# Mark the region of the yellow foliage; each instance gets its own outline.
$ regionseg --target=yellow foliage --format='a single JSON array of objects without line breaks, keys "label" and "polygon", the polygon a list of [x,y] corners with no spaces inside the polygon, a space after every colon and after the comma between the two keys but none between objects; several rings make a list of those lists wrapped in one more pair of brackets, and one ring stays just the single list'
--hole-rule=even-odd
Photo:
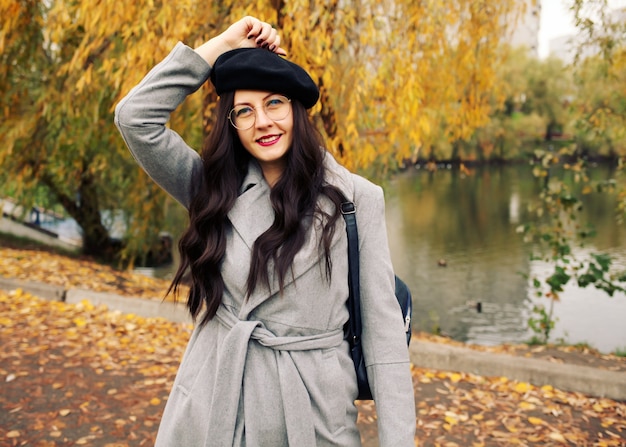
[{"label": "yellow foliage", "polygon": [[[3,146],[0,150],[0,162],[18,179],[44,180],[70,201],[87,176],[99,187],[100,208],[126,206],[130,235],[156,234],[157,215],[166,199],[163,193],[148,188],[146,178],[137,171],[112,123],[114,105],[179,41],[196,47],[248,13],[274,24],[281,34],[290,59],[306,68],[320,87],[322,101],[311,110],[312,117],[326,138],[328,149],[354,171],[375,166],[388,170],[418,156],[420,150],[438,141],[464,139],[486,122],[502,87],[495,74],[502,57],[501,39],[508,15],[515,14],[524,2],[460,0],[454,2],[402,0],[308,0],[256,0],[251,2],[180,0],[176,2],[144,0],[122,3],[116,0],[86,1],[51,0],[47,1],[0,0],[0,50],[4,61],[0,66],[0,93],[5,119],[0,128]],[[210,114],[215,93],[209,84],[183,105],[183,111],[172,116],[172,126],[197,148],[203,119]]]},{"label": "yellow foliage", "polygon": [[377,162],[385,165],[416,157],[420,147],[439,135],[433,135],[434,129],[452,139],[468,138],[477,127],[485,123],[491,110],[490,100],[499,87],[495,72],[500,56],[504,17],[514,13],[521,6],[505,2],[477,2],[473,0],[458,0],[452,3],[401,0],[377,2],[299,1],[274,2],[259,0],[245,4],[237,2],[202,2],[187,0],[175,3],[140,1],[121,7],[114,1],[68,3],[58,0],[53,2],[46,23],[47,34],[52,41],[62,42],[79,29],[85,29],[72,57],[59,68],[75,85],[75,94],[81,94],[92,85],[112,88],[122,97],[179,40],[193,46],[214,35],[245,14],[251,14],[275,24],[282,34],[290,58],[308,69],[321,88],[323,102],[312,111],[328,138],[328,147],[352,169],[364,168]]}]

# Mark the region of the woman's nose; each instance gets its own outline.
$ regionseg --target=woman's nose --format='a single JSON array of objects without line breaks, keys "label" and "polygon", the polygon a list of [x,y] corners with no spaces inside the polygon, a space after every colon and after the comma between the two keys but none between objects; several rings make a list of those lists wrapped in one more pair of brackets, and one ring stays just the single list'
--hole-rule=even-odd
[{"label": "woman's nose", "polygon": [[255,110],[256,114],[256,123],[255,123],[257,127],[268,127],[266,126],[271,125],[275,122],[274,121],[268,117],[268,116],[262,108],[258,108]]}]

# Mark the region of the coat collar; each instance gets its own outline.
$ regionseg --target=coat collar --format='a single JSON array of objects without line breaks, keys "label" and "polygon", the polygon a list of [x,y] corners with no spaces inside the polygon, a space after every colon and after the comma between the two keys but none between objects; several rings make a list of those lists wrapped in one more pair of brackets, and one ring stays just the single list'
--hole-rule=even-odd
[{"label": "coat collar", "polygon": [[[249,256],[241,257],[249,262],[251,249],[256,239],[270,227],[274,220],[274,211],[271,204],[270,197],[271,189],[265,180],[260,167],[256,161],[252,160],[249,164],[249,169],[240,189],[240,195],[228,215],[234,231],[234,237],[239,237],[245,244]],[[299,277],[317,264],[323,273],[323,252],[320,248],[319,240],[320,228],[313,222],[309,227],[304,245],[294,258],[293,265],[293,275],[288,274],[285,279],[285,288]],[[330,153],[326,152],[324,161],[326,169],[326,182],[339,188],[345,196],[352,199],[355,194],[350,172],[336,161]],[[259,284],[246,305],[246,314],[261,303],[278,292],[278,282],[274,274],[273,265],[268,265],[269,276],[271,286],[269,290],[263,285]],[[330,201],[322,197],[318,205],[330,213]],[[335,245],[344,235],[344,231],[336,231],[334,239],[331,245]],[[339,224],[344,220],[340,219]]]},{"label": "coat collar", "polygon": [[[229,219],[235,229],[245,242],[247,246],[251,249],[256,239],[271,226],[274,219],[274,211],[271,204],[270,197],[271,189],[265,180],[260,165],[254,160],[250,160],[248,170],[240,188],[239,196],[233,207],[228,214]],[[329,152],[325,152],[324,162],[326,170],[326,182],[339,188],[347,198],[354,200],[354,188],[350,173],[346,168],[339,164]]]},{"label": "coat collar", "polygon": [[343,192],[344,196],[349,199],[354,201],[354,182],[352,176],[353,174],[346,168],[342,165],[338,163],[334,157],[326,150],[324,159],[324,163],[326,170],[326,176],[325,180],[327,184],[333,185]]}]

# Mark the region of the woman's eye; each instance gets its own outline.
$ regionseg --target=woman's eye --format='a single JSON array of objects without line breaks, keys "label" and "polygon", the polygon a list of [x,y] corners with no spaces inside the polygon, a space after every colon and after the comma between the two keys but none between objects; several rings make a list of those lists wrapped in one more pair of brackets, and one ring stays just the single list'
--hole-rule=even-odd
[{"label": "woman's eye", "polygon": [[235,113],[236,117],[244,117],[249,116],[253,113],[253,109],[250,107],[243,107],[241,108],[236,110]]},{"label": "woman's eye", "polygon": [[267,101],[266,106],[267,108],[277,107],[285,103],[284,102],[282,99],[278,98],[272,98]]}]

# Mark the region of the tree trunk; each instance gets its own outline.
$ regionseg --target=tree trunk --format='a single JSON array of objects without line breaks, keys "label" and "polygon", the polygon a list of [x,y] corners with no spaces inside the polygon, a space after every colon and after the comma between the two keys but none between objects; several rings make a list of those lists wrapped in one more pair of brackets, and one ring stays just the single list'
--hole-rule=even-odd
[{"label": "tree trunk", "polygon": [[70,197],[59,189],[49,176],[44,177],[44,182],[49,188],[69,215],[75,220],[82,230],[82,239],[83,243],[82,250],[83,254],[96,257],[106,262],[113,262],[117,259],[122,247],[121,242],[112,240],[107,229],[102,222],[99,206],[98,193],[92,177],[83,173],[81,181],[75,198]]},{"label": "tree trunk", "polygon": [[102,222],[99,206],[99,201],[93,179],[89,178],[81,183],[78,194],[78,206],[73,217],[83,230],[83,254],[104,258],[105,261],[111,261],[115,260],[121,248],[121,243],[111,240],[109,232]]}]

